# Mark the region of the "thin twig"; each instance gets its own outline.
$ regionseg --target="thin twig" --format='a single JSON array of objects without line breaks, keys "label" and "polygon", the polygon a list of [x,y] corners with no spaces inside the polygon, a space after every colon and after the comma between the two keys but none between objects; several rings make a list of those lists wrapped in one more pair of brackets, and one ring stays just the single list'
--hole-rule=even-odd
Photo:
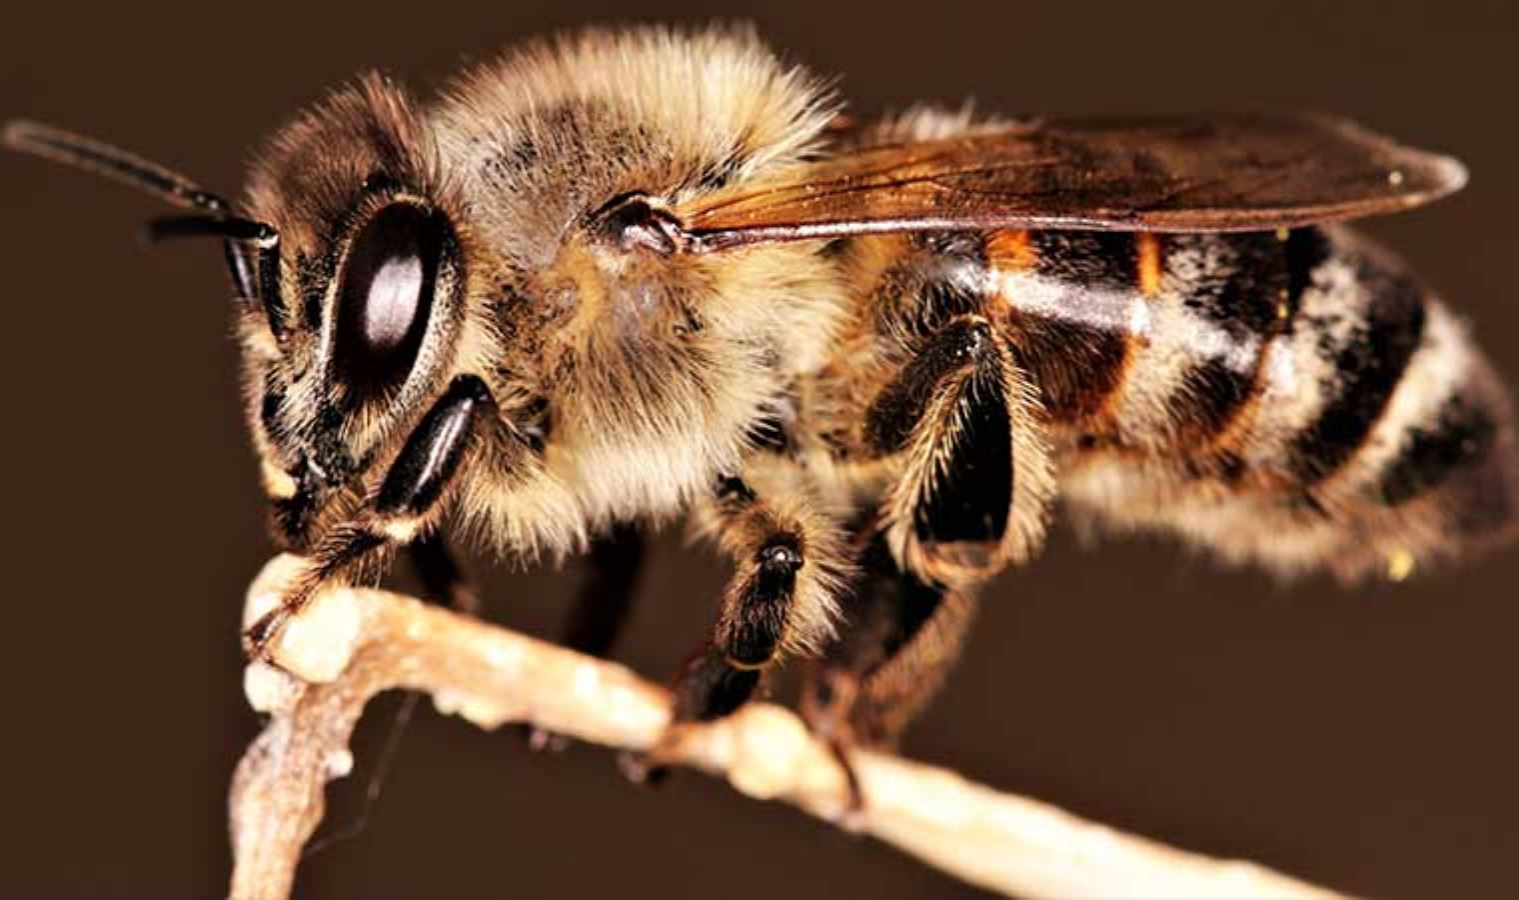
[{"label": "thin twig", "polygon": [[[371,590],[343,590],[324,595],[287,629],[274,653],[281,665],[301,679],[260,663],[248,667],[244,684],[252,704],[272,717],[237,767],[230,796],[230,823],[235,861],[230,893],[235,899],[288,897],[301,851],[322,817],[325,783],[351,769],[348,739],[370,697],[398,686],[430,693],[438,709],[461,716],[487,729],[517,720],[586,741],[635,750],[648,749],[662,736],[670,715],[670,695],[621,666],[592,658],[397,594]],[[864,811],[847,817],[849,824],[959,878],[996,891],[1027,896],[1332,897],[1337,895],[1250,863],[1210,859],[1087,822],[1047,804],[991,790],[948,771],[881,754],[860,751],[851,756],[866,802]],[[849,793],[835,756],[792,713],[775,705],[753,704],[719,723],[684,728],[674,746],[679,762],[726,778],[735,788],[756,798],[782,800],[829,821],[839,822]],[[250,618],[270,604],[271,591],[292,569],[289,557],[269,565],[250,592]]]}]

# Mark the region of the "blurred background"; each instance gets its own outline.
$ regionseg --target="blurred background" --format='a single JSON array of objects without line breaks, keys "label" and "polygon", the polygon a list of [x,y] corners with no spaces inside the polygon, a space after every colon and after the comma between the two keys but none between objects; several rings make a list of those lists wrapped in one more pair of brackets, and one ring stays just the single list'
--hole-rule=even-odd
[{"label": "blurred background", "polygon": [[[242,700],[236,630],[244,585],[270,553],[253,462],[239,414],[220,254],[201,244],[146,252],[136,237],[152,200],[31,159],[0,157],[7,334],[1,355],[8,538],[3,684],[8,688],[0,767],[6,836],[0,895],[188,898],[220,895],[230,866],[223,807],[229,772],[260,724]],[[1084,548],[1059,529],[1041,561],[997,583],[947,693],[910,735],[904,752],[1136,832],[1211,854],[1249,857],[1350,892],[1390,897],[1482,896],[1513,888],[1519,848],[1519,726],[1514,715],[1517,553],[1403,585],[1344,590],[1318,579],[1283,588],[1255,571],[1225,571],[1166,542],[1120,541]],[[1460,154],[1474,173],[1469,190],[1424,212],[1369,224],[1466,313],[1509,383],[1519,382],[1518,168],[1511,96],[1519,7],[1498,2],[1283,4],[958,2],[710,5],[696,2],[428,3],[384,10],[268,1],[250,6],[26,3],[0,32],[0,117],[31,115],[90,132],[178,167],[216,189],[237,190],[249,147],[301,107],[365,67],[382,67],[423,88],[523,37],[590,22],[750,19],[792,59],[837,76],[856,113],[869,115],[925,98],[1005,113],[1175,111],[1286,105],[1342,112],[1414,144]],[[367,826],[302,865],[299,896],[968,897],[978,893],[880,846],[684,772],[658,793],[625,784],[607,751],[579,746],[560,756],[530,753],[516,733],[483,734],[424,705],[404,736]],[[664,681],[708,625],[724,567],[674,534],[659,541],[620,660]],[[554,634],[576,571],[489,574],[490,615],[534,634]],[[327,830],[350,825],[396,701],[390,697],[360,726],[357,775],[337,784]]]}]

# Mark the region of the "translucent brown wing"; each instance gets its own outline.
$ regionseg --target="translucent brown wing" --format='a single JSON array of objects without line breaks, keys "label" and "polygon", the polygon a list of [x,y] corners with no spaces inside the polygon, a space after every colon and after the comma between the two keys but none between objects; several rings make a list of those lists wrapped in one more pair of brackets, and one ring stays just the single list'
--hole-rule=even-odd
[{"label": "translucent brown wing", "polygon": [[1080,230],[1147,230],[1177,232],[1269,230],[1394,212],[1422,205],[1461,188],[1466,170],[1454,159],[1408,148],[1345,121],[1313,115],[1243,115],[1205,118],[1054,118],[943,140],[865,146],[795,168],[766,183],[742,185],[694,200],[674,211],[698,249],[873,232],[1031,227]]}]

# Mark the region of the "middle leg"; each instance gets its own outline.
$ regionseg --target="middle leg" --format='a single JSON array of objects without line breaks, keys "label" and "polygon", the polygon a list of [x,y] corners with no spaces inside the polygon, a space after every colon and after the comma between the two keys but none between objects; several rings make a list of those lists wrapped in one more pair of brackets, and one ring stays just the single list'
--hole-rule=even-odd
[{"label": "middle leg", "polygon": [[798,495],[761,496],[742,476],[720,478],[704,524],[737,567],[721,597],[718,621],[676,685],[676,721],[698,721],[722,717],[742,706],[758,685],[760,673],[788,654],[816,654],[832,636],[838,595],[846,584],[848,567],[838,525],[815,511]]},{"label": "middle leg", "polygon": [[[762,496],[744,477],[723,476],[704,515],[705,525],[737,567],[721,597],[718,622],[676,678],[673,727],[720,718],[737,710],[752,698],[766,670],[788,655],[816,655],[833,636],[837,599],[847,583],[849,570],[841,529],[832,519],[814,510],[799,490]],[[661,772],[659,747],[646,760],[635,763],[628,772],[637,779]]]}]

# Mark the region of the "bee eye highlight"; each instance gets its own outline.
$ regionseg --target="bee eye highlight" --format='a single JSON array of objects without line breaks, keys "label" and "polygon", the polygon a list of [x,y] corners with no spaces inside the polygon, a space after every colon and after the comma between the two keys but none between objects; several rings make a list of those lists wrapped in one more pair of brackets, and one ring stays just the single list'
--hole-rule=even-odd
[{"label": "bee eye highlight", "polygon": [[375,352],[391,352],[403,342],[415,319],[422,291],[424,275],[422,260],[417,256],[408,256],[387,258],[374,274],[369,286],[368,297],[364,307],[364,338],[367,346]]},{"label": "bee eye highlight", "polygon": [[415,362],[430,317],[445,227],[438,215],[411,203],[395,203],[379,211],[366,223],[351,244],[341,277],[334,351],[337,377],[361,396],[370,397],[392,390],[404,381]]}]

